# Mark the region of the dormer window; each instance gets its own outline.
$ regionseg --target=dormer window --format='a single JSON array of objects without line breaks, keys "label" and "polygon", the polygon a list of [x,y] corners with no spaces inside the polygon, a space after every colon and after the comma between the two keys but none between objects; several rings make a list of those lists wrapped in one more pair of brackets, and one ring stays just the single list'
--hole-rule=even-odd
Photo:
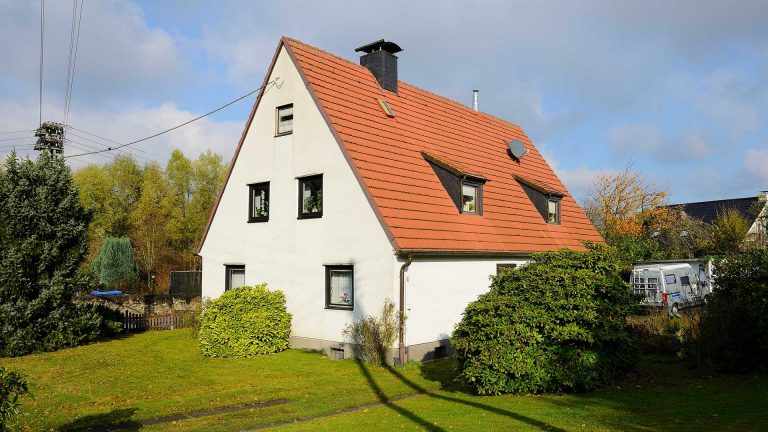
[{"label": "dormer window", "polygon": [[437,155],[431,152],[429,153],[422,152],[423,156],[433,170],[448,194],[448,196],[454,203],[459,213],[482,215],[483,211],[483,189],[486,179],[483,175],[475,173],[463,164],[454,161],[443,155]]},{"label": "dormer window", "polygon": [[547,203],[548,207],[547,218],[547,223],[552,224],[560,224],[560,198],[549,198]]},{"label": "dormer window", "polygon": [[462,213],[478,213],[478,207],[479,195],[478,191],[479,187],[474,184],[466,182],[462,182]]},{"label": "dormer window", "polygon": [[276,135],[278,136],[291,134],[293,130],[293,104],[288,104],[277,108],[277,118]]},{"label": "dormer window", "polygon": [[561,224],[561,201],[564,196],[564,194],[551,186],[539,181],[535,181],[530,179],[519,176],[514,177],[521,185],[536,209],[541,215],[545,222],[549,224]]}]

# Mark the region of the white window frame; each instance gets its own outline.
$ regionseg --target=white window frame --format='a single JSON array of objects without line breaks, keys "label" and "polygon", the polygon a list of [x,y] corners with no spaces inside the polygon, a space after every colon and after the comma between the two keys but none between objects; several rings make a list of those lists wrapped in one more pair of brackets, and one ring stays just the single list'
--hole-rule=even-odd
[{"label": "white window frame", "polygon": [[[280,106],[276,108],[276,136],[280,136],[292,134],[293,130],[293,123],[294,111],[293,104],[285,104],[287,105]],[[288,115],[290,118],[288,119]]]}]

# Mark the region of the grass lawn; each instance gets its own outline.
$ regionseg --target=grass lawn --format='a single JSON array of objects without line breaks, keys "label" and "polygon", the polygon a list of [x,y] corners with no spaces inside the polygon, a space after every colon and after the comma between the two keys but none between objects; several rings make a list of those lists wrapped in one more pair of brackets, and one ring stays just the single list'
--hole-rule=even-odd
[{"label": "grass lawn", "polygon": [[147,332],[119,340],[57,352],[0,360],[0,365],[21,371],[30,379],[35,400],[25,400],[24,417],[26,430],[70,430],[118,421],[143,420],[159,416],[282,398],[290,399],[290,403],[147,427],[142,430],[175,431],[236,431],[291,420],[322,415],[407,394],[423,393],[383,405],[277,427],[284,430],[495,430],[768,430],[768,375],[700,377],[667,357],[645,357],[636,376],[596,393],[574,395],[475,397],[453,384],[453,361],[447,360],[393,369],[364,367],[352,361],[331,361],[318,353],[293,350],[253,359],[211,359],[202,357],[188,331]]}]

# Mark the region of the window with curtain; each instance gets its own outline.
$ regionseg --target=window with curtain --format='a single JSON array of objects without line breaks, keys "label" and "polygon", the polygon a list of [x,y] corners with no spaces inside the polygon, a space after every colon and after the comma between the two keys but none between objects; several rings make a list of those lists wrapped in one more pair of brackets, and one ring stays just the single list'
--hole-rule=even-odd
[{"label": "window with curtain", "polygon": [[464,182],[466,183],[462,183],[462,213],[478,213],[478,191],[479,187],[473,184],[471,184]]},{"label": "window with curtain", "polygon": [[334,266],[326,266],[326,308],[339,309],[353,309],[354,303],[354,273],[353,266],[349,265],[336,265]]},{"label": "window with curtain", "polygon": [[249,222],[264,222],[268,221],[269,213],[269,182],[264,182],[250,185],[249,184],[250,198]]},{"label": "window with curtain", "polygon": [[225,265],[225,291],[243,286],[245,286],[245,265]]},{"label": "window with curtain", "polygon": [[560,224],[560,199],[548,199],[547,214],[547,223],[554,224]]}]

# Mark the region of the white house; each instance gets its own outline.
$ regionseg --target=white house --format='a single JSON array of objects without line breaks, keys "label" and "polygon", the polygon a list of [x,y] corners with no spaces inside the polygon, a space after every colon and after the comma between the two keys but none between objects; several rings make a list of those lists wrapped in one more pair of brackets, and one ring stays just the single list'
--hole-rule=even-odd
[{"label": "white house", "polygon": [[466,305],[489,288],[490,278],[501,268],[525,263],[531,252],[564,248],[583,249],[582,241],[602,241],[601,237],[520,127],[398,80],[396,44],[382,40],[357,49],[363,53],[359,65],[289,38],[281,39],[234,156],[224,187],[213,209],[200,248],[203,266],[203,296],[215,298],[231,287],[264,283],[286,293],[288,310],[293,314],[292,343],[294,347],[317,348],[336,356],[343,355],[342,329],[356,317],[380,313],[385,298],[393,301],[409,318],[393,352],[396,362],[445,356],[448,340]]}]

